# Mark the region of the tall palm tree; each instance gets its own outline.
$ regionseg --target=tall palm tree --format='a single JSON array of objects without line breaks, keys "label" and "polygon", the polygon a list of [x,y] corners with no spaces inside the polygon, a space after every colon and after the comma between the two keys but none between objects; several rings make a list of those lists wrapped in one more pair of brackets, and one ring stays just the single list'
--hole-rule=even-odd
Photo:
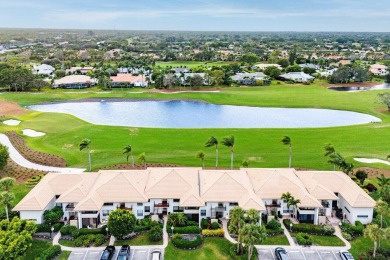
[{"label": "tall palm tree", "polygon": [[144,169],[146,169],[146,157],[145,152],[143,152],[139,154],[138,156],[138,160],[141,164],[142,162],[144,166]]},{"label": "tall palm tree", "polygon": [[387,202],[382,200],[383,199],[379,199],[376,203],[375,210],[380,214],[381,218],[380,226],[382,229],[383,225],[383,217],[386,217],[390,215],[390,211],[389,206]]},{"label": "tall palm tree", "polygon": [[233,169],[234,152],[234,146],[235,140],[233,135],[223,138],[222,142],[221,143],[225,146],[230,148],[231,154],[231,169]]},{"label": "tall palm tree", "polygon": [[390,184],[390,178],[385,177],[382,173],[378,178],[377,176],[378,184],[380,187],[384,187],[385,185]]},{"label": "tall palm tree", "polygon": [[[325,143],[324,150],[325,148],[325,152],[324,156],[327,157],[331,155],[336,155],[336,151],[333,145],[329,143],[327,143],[326,145]],[[334,172],[336,169],[336,164],[333,164],[334,168]],[[332,161],[327,161],[330,162]]]},{"label": "tall palm tree", "polygon": [[287,207],[290,208],[290,206],[293,206],[293,212],[295,212],[295,208],[300,202],[300,200],[299,199],[295,199],[293,196],[287,203]]},{"label": "tall palm tree", "polygon": [[205,153],[202,151],[198,151],[195,156],[197,159],[201,160],[202,164],[202,169],[206,168],[205,167],[204,162],[205,157]]},{"label": "tall palm tree", "polygon": [[91,171],[91,152],[90,148],[91,140],[87,139],[83,139],[81,143],[79,145],[80,152],[81,151],[85,149],[87,149],[88,153],[88,170]]},{"label": "tall palm tree", "polygon": [[132,149],[131,145],[127,145],[127,146],[123,148],[123,154],[126,154],[127,163],[129,161],[129,157],[131,157],[132,163],[132,168],[134,168],[134,158],[132,154]]},{"label": "tall palm tree", "polygon": [[291,168],[292,154],[292,143],[290,137],[286,136],[285,135],[281,141],[284,145],[288,145],[289,147],[289,168]]},{"label": "tall palm tree", "polygon": [[259,212],[257,210],[253,209],[249,209],[246,213],[246,217],[247,221],[251,224],[255,224],[259,222],[260,218]]},{"label": "tall palm tree", "polygon": [[[283,193],[281,197],[281,199],[285,201],[287,204],[288,206],[288,202],[291,200],[292,196],[290,192],[285,192],[287,193]],[[288,209],[289,210],[290,210],[289,206]]]},{"label": "tall palm tree", "polygon": [[14,194],[12,192],[6,191],[2,191],[4,192],[0,193],[0,204],[4,205],[6,213],[7,220],[9,221],[9,216],[8,209],[12,202],[15,198]]},{"label": "tall palm tree", "polygon": [[177,214],[177,219],[176,217],[177,223],[177,225],[180,226],[185,226],[187,223],[188,219],[186,215],[183,213],[181,212]]},{"label": "tall palm tree", "polygon": [[213,136],[211,136],[207,141],[205,144],[205,147],[210,147],[215,146],[216,154],[216,168],[218,168],[218,140]]},{"label": "tall palm tree", "polygon": [[250,260],[252,257],[253,252],[254,244],[260,244],[266,239],[267,235],[266,230],[264,226],[259,226],[255,224],[245,224],[241,230],[240,233],[241,243],[245,244],[248,250],[248,260]]},{"label": "tall palm tree", "polygon": [[10,177],[5,177],[0,180],[0,189],[2,189],[8,192],[9,190],[10,192],[10,188],[14,185],[15,179]]},{"label": "tall palm tree", "polygon": [[388,238],[388,237],[390,234],[389,229],[382,229],[376,224],[368,224],[364,230],[364,237],[368,237],[370,239],[374,242],[374,247],[373,254],[374,260],[376,256],[377,245],[377,241],[380,240]]}]

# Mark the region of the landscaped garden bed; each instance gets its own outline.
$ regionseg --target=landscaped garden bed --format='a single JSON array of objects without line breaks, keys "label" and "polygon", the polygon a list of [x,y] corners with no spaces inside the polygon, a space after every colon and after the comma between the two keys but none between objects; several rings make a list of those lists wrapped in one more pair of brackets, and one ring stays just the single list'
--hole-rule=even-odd
[{"label": "landscaped garden bed", "polygon": [[63,226],[60,230],[61,234],[61,238],[58,242],[62,245],[72,247],[82,247],[99,246],[108,245],[108,238],[106,234],[105,226],[95,229],[85,229],[87,228],[78,229],[74,226]]},{"label": "landscaped garden bed", "polygon": [[42,176],[46,174],[47,172],[31,169],[26,168],[19,165],[9,158],[6,165],[4,169],[0,170],[0,176],[7,176],[15,178],[17,184],[23,183],[35,176]]}]

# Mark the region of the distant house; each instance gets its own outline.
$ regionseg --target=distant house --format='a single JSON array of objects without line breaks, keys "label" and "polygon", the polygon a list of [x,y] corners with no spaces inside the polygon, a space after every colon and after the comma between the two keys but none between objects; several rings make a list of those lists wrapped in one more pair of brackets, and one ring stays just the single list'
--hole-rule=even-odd
[{"label": "distant house", "polygon": [[97,80],[85,75],[70,75],[54,81],[52,88],[60,88],[73,89],[77,89],[86,88],[97,84]]},{"label": "distant house", "polygon": [[317,70],[321,69],[320,68],[320,66],[315,64],[305,63],[307,64],[299,64],[299,67],[302,69],[307,68],[311,68]]},{"label": "distant house", "polygon": [[203,85],[208,85],[208,83],[206,79],[206,74],[204,73],[174,73],[175,77],[179,79],[183,85],[189,85],[189,78],[193,78],[193,77],[197,76],[201,77],[203,81],[202,84]]},{"label": "distant house", "polygon": [[125,68],[120,68],[116,69],[119,71],[117,72],[121,74],[125,74],[129,73],[129,69],[124,67]]},{"label": "distant house", "polygon": [[323,71],[322,70],[319,74],[324,77],[332,76],[333,74],[337,69],[336,68],[332,69]]},{"label": "distant house", "polygon": [[276,67],[280,70],[282,70],[283,69],[281,65],[277,64],[255,64],[254,67],[256,67],[262,70],[266,69],[268,67],[272,67],[270,66]]},{"label": "distant house", "polygon": [[186,68],[172,68],[171,71],[172,71],[176,74],[177,73],[189,73],[190,71],[190,69]]},{"label": "distant house", "polygon": [[303,72],[288,72],[290,73],[283,74],[279,76],[282,80],[288,80],[296,82],[312,82],[314,79],[315,78]]},{"label": "distant house", "polygon": [[139,87],[146,87],[148,86],[148,82],[146,81],[144,76],[142,75],[135,76],[131,74],[117,74],[117,76],[111,76],[110,78],[112,81],[112,85],[110,86],[115,87],[122,86],[126,84],[129,84],[130,86]]},{"label": "distant house", "polygon": [[330,64],[330,66],[335,67],[339,67],[341,63],[342,67],[343,66],[352,64],[351,63],[351,61],[349,60],[341,60],[337,62],[335,62]]},{"label": "distant house", "polygon": [[91,67],[71,67],[70,69],[66,69],[66,74],[72,74],[79,73],[84,75],[88,73],[87,72],[92,70],[95,68]]},{"label": "distant house", "polygon": [[34,74],[43,75],[47,76],[52,75],[55,70],[55,68],[50,65],[45,64],[41,64],[41,65],[33,67],[33,72]]},{"label": "distant house", "polygon": [[373,74],[379,76],[383,76],[389,73],[388,69],[387,71],[387,66],[379,64],[374,64],[370,66],[369,71]]},{"label": "distant house", "polygon": [[231,79],[239,84],[244,85],[255,85],[259,79],[265,82],[268,82],[267,76],[263,73],[262,72],[250,73],[245,72],[243,73],[237,73],[233,76],[231,76]]}]

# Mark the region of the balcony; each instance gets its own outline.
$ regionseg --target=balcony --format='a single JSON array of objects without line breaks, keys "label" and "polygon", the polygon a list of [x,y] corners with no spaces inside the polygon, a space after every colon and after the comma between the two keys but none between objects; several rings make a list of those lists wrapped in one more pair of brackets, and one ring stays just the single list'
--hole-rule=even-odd
[{"label": "balcony", "polygon": [[164,202],[160,203],[154,203],[154,207],[160,208],[158,207],[163,208],[168,208],[169,207],[169,203],[167,202]]},{"label": "balcony", "polygon": [[121,205],[122,206],[117,207],[117,209],[121,209],[125,210],[132,211],[132,207],[128,208],[130,207],[126,207]]},{"label": "balcony", "polygon": [[75,206],[73,204],[69,204],[65,207],[65,211],[74,211]]},{"label": "balcony", "polygon": [[216,212],[221,212],[226,211],[226,207],[220,206],[214,208]]},{"label": "balcony", "polygon": [[322,207],[326,208],[330,208],[330,203],[326,202],[321,202],[322,206]]}]

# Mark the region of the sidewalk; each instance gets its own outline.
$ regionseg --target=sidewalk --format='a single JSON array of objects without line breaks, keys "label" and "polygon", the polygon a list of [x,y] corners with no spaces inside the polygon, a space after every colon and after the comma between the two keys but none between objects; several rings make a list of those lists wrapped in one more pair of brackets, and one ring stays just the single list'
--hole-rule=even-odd
[{"label": "sidewalk", "polygon": [[283,219],[279,219],[280,224],[284,231],[284,234],[287,238],[289,242],[290,246],[296,246],[296,244],[292,237],[291,236],[287,229],[284,225],[283,223]]},{"label": "sidewalk", "polygon": [[237,242],[234,238],[231,237],[228,231],[227,224],[229,220],[225,218],[222,218],[222,224],[224,232],[224,237],[229,241],[234,244],[238,243]]}]

